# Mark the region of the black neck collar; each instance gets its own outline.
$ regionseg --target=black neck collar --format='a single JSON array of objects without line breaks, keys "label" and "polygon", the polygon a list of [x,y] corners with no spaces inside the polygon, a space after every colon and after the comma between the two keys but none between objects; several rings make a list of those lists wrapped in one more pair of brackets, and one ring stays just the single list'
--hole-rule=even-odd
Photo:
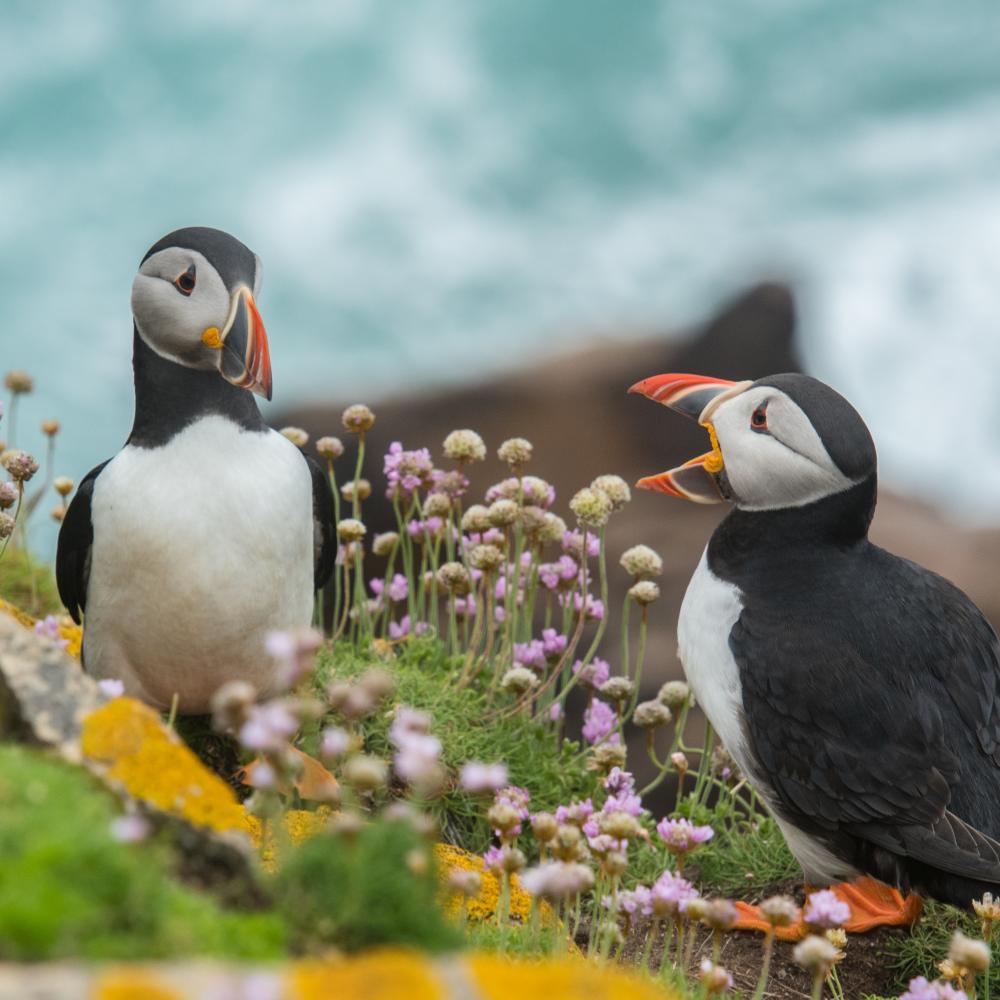
[{"label": "black neck collar", "polygon": [[772,565],[775,559],[799,560],[825,556],[831,548],[845,550],[867,543],[867,533],[874,512],[877,495],[877,480],[874,474],[849,489],[801,507],[764,511],[732,510],[715,531],[708,546],[709,565],[716,574],[732,581],[758,572],[763,560]]},{"label": "black neck collar", "polygon": [[266,427],[252,393],[227,383],[218,372],[190,369],[161,357],[152,350],[135,329],[133,360],[135,388],[135,417],[133,427],[127,443],[139,447],[149,448],[163,445],[196,420],[207,415],[222,415],[248,431],[264,431]]}]

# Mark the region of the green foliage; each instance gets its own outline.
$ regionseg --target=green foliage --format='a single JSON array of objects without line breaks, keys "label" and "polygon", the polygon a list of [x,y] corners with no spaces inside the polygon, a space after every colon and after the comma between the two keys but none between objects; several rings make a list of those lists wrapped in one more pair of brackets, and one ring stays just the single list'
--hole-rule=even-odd
[{"label": "green foliage", "polygon": [[[887,964],[898,972],[898,986],[901,990],[911,978],[922,975],[933,981],[939,974],[937,964],[947,957],[951,938],[955,931],[959,930],[967,936],[976,939],[982,939],[982,928],[979,920],[972,915],[955,907],[928,899],[925,903],[922,917],[911,929],[909,934],[891,938],[886,941]],[[996,934],[990,946],[996,947]]]},{"label": "green foliage", "polygon": [[430,845],[405,821],[381,818],[361,828],[354,837],[323,832],[307,840],[288,854],[275,878],[282,911],[293,934],[294,945],[302,951],[314,951],[330,944],[351,952],[379,945],[405,945],[432,952],[455,949],[461,940],[456,928],[449,923],[436,903],[437,881]]},{"label": "green foliage", "polygon": [[25,749],[0,745],[0,939],[0,960],[36,961],[62,958],[111,959],[154,958],[199,954],[261,959],[281,956],[284,951],[284,932],[278,920],[271,914],[236,914],[224,912],[211,900],[178,885],[169,874],[169,846],[164,844],[122,845],[114,840],[109,829],[116,813],[112,797],[97,786],[85,771]]},{"label": "green foliage", "polygon": [[[596,778],[585,769],[577,744],[557,740],[555,734],[523,715],[486,721],[496,700],[470,687],[459,691],[454,684],[461,665],[447,655],[444,644],[430,638],[403,643],[390,665],[341,644],[320,654],[316,674],[317,684],[322,688],[333,678],[352,678],[374,665],[389,666],[397,683],[393,701],[427,711],[433,716],[433,732],[442,740],[444,763],[454,771],[467,761],[506,762],[511,783],[526,788],[531,794],[532,811],[552,809],[559,804],[593,792]],[[452,787],[430,806],[440,824],[445,839],[473,851],[483,851],[490,841],[490,832],[484,821],[482,802]],[[367,752],[391,757],[387,734],[392,717],[382,713],[364,721]]]},{"label": "green foliage", "polygon": [[54,574],[50,566],[36,559],[12,540],[0,561],[0,597],[36,618],[51,614],[58,614],[64,610],[59,597]]}]

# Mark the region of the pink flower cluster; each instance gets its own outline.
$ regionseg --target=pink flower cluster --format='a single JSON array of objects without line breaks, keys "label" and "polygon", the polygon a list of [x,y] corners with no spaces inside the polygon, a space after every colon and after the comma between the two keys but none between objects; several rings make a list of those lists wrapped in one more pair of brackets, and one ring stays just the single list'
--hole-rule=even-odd
[{"label": "pink flower cluster", "polygon": [[395,497],[410,498],[419,489],[429,487],[433,481],[434,466],[428,448],[423,448],[407,451],[399,441],[391,442],[389,451],[384,458],[384,472],[388,486],[386,496],[391,499]]},{"label": "pink flower cluster", "polygon": [[598,698],[593,698],[585,711],[582,732],[584,739],[591,745],[620,742],[620,737],[617,731],[618,718],[614,710],[610,705]]},{"label": "pink flower cluster", "polygon": [[821,890],[811,894],[807,900],[803,915],[804,922],[808,925],[825,930],[841,927],[851,916],[850,906],[844,902],[831,890]]},{"label": "pink flower cluster", "polygon": [[714,834],[713,828],[709,825],[697,826],[693,824],[687,818],[675,819],[663,818],[657,826],[657,832],[671,853],[679,855],[687,854],[712,838]]},{"label": "pink flower cluster", "polygon": [[389,731],[389,741],[396,749],[393,764],[395,772],[405,783],[418,784],[433,777],[438,768],[442,747],[441,741],[430,733],[431,718],[428,714],[405,705],[399,705],[396,710],[394,719]]}]

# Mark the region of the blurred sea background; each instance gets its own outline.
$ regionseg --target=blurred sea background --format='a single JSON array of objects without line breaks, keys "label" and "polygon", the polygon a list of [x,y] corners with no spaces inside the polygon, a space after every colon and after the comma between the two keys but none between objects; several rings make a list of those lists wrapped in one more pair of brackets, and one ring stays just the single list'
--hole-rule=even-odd
[{"label": "blurred sea background", "polygon": [[[744,0],[739,5],[678,0],[416,0],[212,0],[0,0],[0,368],[32,371],[38,390],[24,401],[19,444],[41,452],[40,420],[62,419],[58,472],[77,478],[119,448],[132,424],[130,282],[145,248],[171,228],[201,223],[233,231],[264,259],[261,307],[271,344],[277,408],[308,399],[374,399],[393,392],[479,378],[591,340],[679,331],[755,278],[788,279],[797,293],[806,366],[848,396],[868,420],[879,446],[883,481],[973,520],[1000,520],[1000,5],[980,0],[954,5],[932,0]],[[56,527],[36,518],[36,546],[51,549]]]}]

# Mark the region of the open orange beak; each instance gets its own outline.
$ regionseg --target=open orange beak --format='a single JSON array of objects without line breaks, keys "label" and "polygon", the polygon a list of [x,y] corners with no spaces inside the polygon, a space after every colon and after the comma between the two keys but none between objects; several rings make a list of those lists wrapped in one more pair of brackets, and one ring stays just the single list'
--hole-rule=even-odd
[{"label": "open orange beak", "polygon": [[221,333],[220,370],[226,380],[239,387],[247,389],[270,400],[272,393],[272,380],[268,341],[264,325],[249,288],[241,286],[233,295],[226,325]]},{"label": "open orange beak", "polygon": [[724,498],[720,489],[718,476],[724,468],[724,459],[710,418],[715,409],[725,400],[742,392],[752,384],[748,381],[738,382],[698,375],[671,373],[646,378],[630,387],[629,392],[643,395],[697,421],[708,430],[712,446],[710,451],[689,460],[682,465],[666,472],[640,479],[636,484],[636,488],[651,490],[705,504],[721,502]]}]

